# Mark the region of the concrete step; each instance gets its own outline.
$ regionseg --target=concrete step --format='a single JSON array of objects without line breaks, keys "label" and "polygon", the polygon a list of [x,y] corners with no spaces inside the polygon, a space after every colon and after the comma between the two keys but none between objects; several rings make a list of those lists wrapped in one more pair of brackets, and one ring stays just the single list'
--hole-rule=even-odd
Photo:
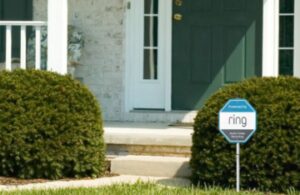
[{"label": "concrete step", "polygon": [[153,123],[113,122],[105,123],[104,132],[105,141],[107,145],[107,153],[111,155],[137,155],[170,156],[177,156],[186,157],[190,156],[190,148],[192,143],[191,136],[193,131],[192,127],[186,126],[171,126],[167,123]]},{"label": "concrete step", "polygon": [[189,158],[179,157],[152,156],[141,156],[130,155],[117,157],[111,159],[111,167],[110,169],[112,174],[129,175],[148,176],[165,177],[181,177],[185,178],[190,176],[191,172],[189,166]]},{"label": "concrete step", "polygon": [[191,155],[191,151],[190,147],[178,146],[163,146],[143,145],[127,145],[111,144],[107,144],[107,154],[112,155],[140,155],[161,156],[165,156],[184,157],[188,157]]},{"label": "concrete step", "polygon": [[178,122],[189,123],[193,123],[195,118],[197,114],[197,111],[170,111],[168,112],[160,110],[135,110],[124,114],[123,119],[124,121],[139,122],[167,122],[171,123]]}]

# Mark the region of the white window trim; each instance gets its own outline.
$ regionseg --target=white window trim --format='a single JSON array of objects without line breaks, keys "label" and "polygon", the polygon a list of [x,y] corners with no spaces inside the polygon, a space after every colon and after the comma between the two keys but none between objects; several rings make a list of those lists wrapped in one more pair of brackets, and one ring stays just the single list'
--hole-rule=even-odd
[{"label": "white window trim", "polygon": [[295,0],[294,21],[294,76],[296,77],[300,77],[300,35],[300,2],[299,0]]},{"label": "white window trim", "polygon": [[300,0],[295,0],[295,7],[294,14],[279,14],[279,0],[264,0],[264,12],[263,21],[264,25],[263,30],[263,72],[262,76],[279,76],[279,48],[280,50],[279,43],[279,15],[294,15],[294,48],[288,48],[294,50],[293,72],[295,77],[300,77],[300,54],[300,40],[300,36],[296,36],[300,34]]}]

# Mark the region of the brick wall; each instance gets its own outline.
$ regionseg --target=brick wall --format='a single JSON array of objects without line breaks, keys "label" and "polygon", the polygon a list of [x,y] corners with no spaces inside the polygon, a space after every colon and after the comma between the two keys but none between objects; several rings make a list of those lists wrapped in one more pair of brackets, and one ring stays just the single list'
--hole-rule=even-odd
[{"label": "brick wall", "polygon": [[[124,106],[125,98],[124,94],[125,58],[124,45],[125,39],[124,32],[125,34],[124,19],[125,15],[124,2],[123,0],[69,0],[69,24],[76,26],[79,30],[83,32],[85,37],[85,46],[81,61],[82,65],[78,66],[76,70],[76,77],[82,80],[91,90],[96,96],[100,102],[104,117],[105,120],[122,120],[124,116]],[[35,20],[47,20],[47,0],[34,0],[34,16]]]}]

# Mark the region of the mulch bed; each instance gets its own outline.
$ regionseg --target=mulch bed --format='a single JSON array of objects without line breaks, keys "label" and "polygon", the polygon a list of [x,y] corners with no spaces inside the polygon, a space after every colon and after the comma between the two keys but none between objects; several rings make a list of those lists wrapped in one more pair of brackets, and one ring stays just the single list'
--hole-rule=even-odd
[{"label": "mulch bed", "polygon": [[[1,177],[0,175],[0,185],[23,185],[27,184],[42,183],[54,181],[66,181],[83,180],[91,180],[96,178],[85,177],[87,178],[66,178],[57,180],[41,179],[22,179],[10,177]],[[116,174],[112,174],[108,172],[101,177],[98,178],[109,177],[119,176]]]},{"label": "mulch bed", "polygon": [[21,179],[9,177],[0,177],[0,185],[20,185],[36,183],[44,183],[49,181],[51,180],[41,179]]}]

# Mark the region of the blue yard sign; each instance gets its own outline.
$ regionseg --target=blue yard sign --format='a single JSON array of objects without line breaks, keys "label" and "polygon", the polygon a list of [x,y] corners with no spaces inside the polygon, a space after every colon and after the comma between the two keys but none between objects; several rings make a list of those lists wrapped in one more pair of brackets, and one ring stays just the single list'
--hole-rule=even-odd
[{"label": "blue yard sign", "polygon": [[222,108],[219,113],[219,130],[230,143],[246,143],[254,133],[256,129],[257,124],[256,123],[256,111],[247,100],[243,99],[231,99]]},{"label": "blue yard sign", "polygon": [[232,143],[236,144],[236,191],[239,192],[240,190],[240,143],[245,143],[249,140],[256,130],[257,124],[256,111],[247,100],[243,99],[231,99],[222,108],[219,113],[219,130],[228,141]]}]

